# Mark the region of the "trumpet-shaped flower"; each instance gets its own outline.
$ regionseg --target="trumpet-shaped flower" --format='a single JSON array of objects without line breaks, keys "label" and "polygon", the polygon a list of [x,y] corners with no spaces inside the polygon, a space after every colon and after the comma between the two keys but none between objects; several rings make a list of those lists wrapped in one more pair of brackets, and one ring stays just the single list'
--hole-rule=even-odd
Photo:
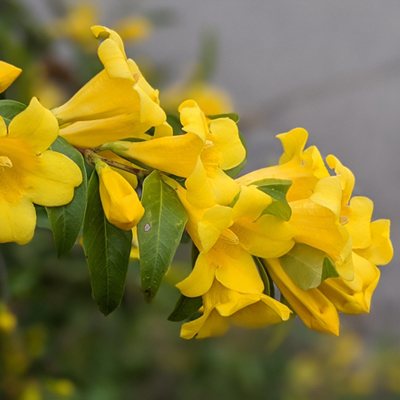
[{"label": "trumpet-shaped flower", "polygon": [[195,297],[205,294],[211,287],[215,278],[228,289],[243,293],[262,293],[264,286],[252,257],[279,257],[289,251],[294,244],[292,238],[296,231],[288,223],[272,215],[261,215],[262,211],[272,202],[270,196],[258,190],[255,186],[243,187],[238,199],[233,207],[229,207],[216,205],[208,209],[199,209],[188,202],[185,189],[176,184],[172,179],[167,179],[168,183],[174,187],[186,210],[188,217],[187,230],[200,252],[193,270],[189,276],[177,285],[181,292],[188,297]]},{"label": "trumpet-shaped flower", "polygon": [[246,155],[246,151],[240,140],[236,123],[228,118],[222,118],[207,120],[203,112],[194,100],[187,100],[180,105],[179,109],[181,116],[181,121],[184,131],[198,135],[203,140],[204,146],[193,173],[187,179],[185,185],[188,191],[187,196],[189,202],[198,207],[211,207],[215,202],[222,205],[229,205],[240,189],[236,182],[229,177],[224,171],[235,167],[243,161]]},{"label": "trumpet-shaped flower", "polygon": [[272,178],[289,179],[294,183],[287,194],[292,213],[289,223],[298,230],[293,240],[323,251],[334,261],[339,277],[332,277],[323,281],[317,288],[302,290],[288,275],[278,259],[263,260],[272,278],[286,299],[306,325],[311,329],[338,334],[339,328],[339,320],[337,310],[349,314],[357,314],[369,311],[372,294],[379,280],[379,271],[375,265],[388,263],[392,257],[393,251],[389,237],[389,221],[382,220],[371,223],[373,205],[372,201],[364,197],[351,197],[355,181],[354,176],[349,169],[343,166],[338,159],[331,155],[327,157],[327,165],[336,171],[336,176],[330,176],[317,149],[312,147],[303,151],[308,133],[300,128],[279,136],[283,143],[284,154],[281,158],[279,166],[266,168],[250,173],[236,180],[241,184],[256,184],[264,179]]},{"label": "trumpet-shaped flower", "polygon": [[237,183],[223,171],[233,168],[242,162],[245,157],[245,150],[239,138],[237,127],[235,122],[228,118],[220,118],[208,121],[196,103],[189,99],[180,106],[181,120],[185,134],[176,136],[157,138],[148,141],[138,142],[118,142],[107,144],[101,148],[110,149],[120,156],[135,160],[153,168],[182,177],[187,178],[185,183],[188,201],[194,205],[203,208],[210,207],[217,203],[223,205],[229,205],[240,189]]},{"label": "trumpet-shaped flower", "polygon": [[310,289],[306,291],[300,288],[286,273],[283,269],[278,259],[269,259],[264,261],[270,275],[284,297],[296,313],[308,328],[325,333],[339,334],[339,318],[337,310],[335,306],[318,288]]},{"label": "trumpet-shaped flower", "polygon": [[296,128],[289,132],[277,136],[281,141],[284,152],[279,161],[279,165],[256,170],[235,180],[241,185],[248,185],[266,178],[285,179],[292,181],[292,184],[287,194],[287,200],[292,201],[310,198],[312,194],[315,186],[321,178],[329,177],[329,173],[320,154],[318,149],[314,146],[304,149],[308,136],[308,132],[301,128]]},{"label": "trumpet-shaped flower", "polygon": [[96,170],[99,176],[100,184],[100,197],[105,215],[108,221],[119,228],[125,230],[129,230],[138,224],[144,213],[144,209],[135,190],[122,175],[103,162],[97,159],[95,164]]},{"label": "trumpet-shaped flower", "polygon": [[[348,201],[354,182],[354,177],[348,169],[344,167],[332,155],[329,159],[332,166],[337,166],[337,173],[343,172],[339,176],[331,177],[316,147],[304,148],[308,135],[305,130],[298,128],[278,136],[282,142],[284,150],[279,166],[271,167],[258,170],[237,179],[238,184],[252,184],[267,178],[287,179],[292,181],[292,186],[288,189],[287,198],[293,213],[289,222],[297,229],[297,235],[293,238],[297,242],[306,244],[326,252],[335,262],[339,274],[346,279],[352,280],[354,276],[351,254],[352,243],[350,233],[343,224],[347,219],[342,216],[341,212],[343,201]],[[342,189],[346,186],[346,190]]]},{"label": "trumpet-shaped flower", "polygon": [[22,71],[21,69],[2,61],[0,61],[0,93],[4,92],[14,81],[20,74]]},{"label": "trumpet-shaped flower", "polygon": [[12,120],[8,127],[1,117],[0,122],[0,179],[1,183],[0,192],[0,242],[16,242],[23,245],[32,239],[36,223],[36,212],[32,203],[45,206],[59,206],[69,203],[74,195],[74,190],[82,181],[81,171],[76,164],[63,154],[47,150],[57,137],[58,133],[58,126],[57,121],[50,111],[43,108],[35,97],[33,98],[29,106]]},{"label": "trumpet-shaped flower", "polygon": [[187,339],[192,339],[195,335],[197,339],[213,336],[219,336],[224,334],[228,330],[231,323],[240,326],[248,328],[260,328],[283,321],[288,320],[291,312],[288,307],[268,296],[262,293],[242,293],[226,288],[216,279],[209,291],[203,295],[203,315],[197,319],[187,323],[183,324],[181,331],[181,337]]},{"label": "trumpet-shaped flower", "polygon": [[[99,46],[98,55],[104,66],[104,70],[98,74],[81,89],[65,104],[52,110],[61,125],[60,135],[69,141],[72,145],[84,148],[96,147],[103,143],[119,140],[130,137],[149,138],[143,135],[149,128],[162,125],[166,122],[165,112],[160,108],[158,98],[158,91],[153,89],[145,79],[133,60],[127,59],[122,40],[116,32],[107,28],[99,26],[93,26],[92,31],[97,38],[104,39]],[[172,129],[163,129],[163,134],[172,134]]]}]

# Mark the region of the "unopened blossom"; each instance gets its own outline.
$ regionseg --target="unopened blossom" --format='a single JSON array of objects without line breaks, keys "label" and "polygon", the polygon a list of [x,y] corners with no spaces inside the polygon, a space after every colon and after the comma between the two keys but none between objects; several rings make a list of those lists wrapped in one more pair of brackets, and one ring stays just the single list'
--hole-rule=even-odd
[{"label": "unopened blossom", "polygon": [[102,161],[96,160],[95,166],[99,177],[100,184],[99,189],[100,193],[100,197],[104,212],[108,221],[119,228],[125,230],[129,230],[138,224],[144,213],[144,209],[135,190],[127,180],[119,173]]},{"label": "unopened blossom", "polygon": [[0,93],[4,92],[15,80],[20,74],[22,71],[21,69],[14,66],[3,61],[0,61]]}]

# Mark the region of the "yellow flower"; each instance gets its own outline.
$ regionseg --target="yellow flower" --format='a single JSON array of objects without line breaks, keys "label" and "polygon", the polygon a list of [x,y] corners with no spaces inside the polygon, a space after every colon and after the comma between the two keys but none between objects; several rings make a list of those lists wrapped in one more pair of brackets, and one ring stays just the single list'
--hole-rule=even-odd
[{"label": "yellow flower", "polygon": [[0,61],[0,93],[4,92],[14,81],[20,74],[22,71],[21,69],[2,61]]},{"label": "yellow flower", "polygon": [[235,122],[228,118],[221,118],[208,120],[195,101],[191,100],[186,100],[179,108],[183,130],[189,133],[195,133],[203,140],[204,146],[193,173],[189,176],[185,183],[186,188],[188,189],[187,196],[189,202],[198,207],[211,207],[215,202],[222,205],[229,205],[240,189],[236,182],[227,175],[224,171],[235,167],[243,161],[246,155],[246,151],[240,140],[237,126]]},{"label": "yellow flower", "polygon": [[87,29],[87,27],[92,25],[99,19],[97,7],[92,4],[85,2],[80,2],[73,6],[68,8],[66,15],[62,18],[57,20],[50,25],[49,31],[54,37],[67,38],[81,45],[86,49],[90,50],[92,47],[93,40]]},{"label": "yellow flower", "polygon": [[126,41],[133,41],[135,42],[143,40],[149,37],[152,31],[152,25],[150,20],[146,18],[138,16],[129,16],[118,21],[115,30],[118,31],[122,39]]},{"label": "yellow flower", "polygon": [[182,177],[187,178],[185,183],[188,201],[194,205],[203,208],[210,207],[216,203],[223,205],[229,205],[241,188],[223,171],[233,168],[242,162],[246,155],[245,150],[239,138],[238,130],[235,122],[228,118],[220,118],[212,120],[207,120],[203,113],[194,101],[189,100],[181,104],[180,110],[182,126],[186,134],[169,137],[163,137],[141,142],[117,142],[105,144],[102,148],[111,150],[120,156],[135,160],[153,168]]},{"label": "yellow flower", "polygon": [[119,228],[125,230],[129,230],[138,224],[144,213],[144,209],[135,190],[122,175],[114,170],[103,162],[96,159],[95,164],[96,170],[99,176],[100,184],[100,197],[104,212],[108,221]]},{"label": "yellow flower", "polygon": [[264,261],[270,275],[280,291],[285,298],[296,313],[308,328],[325,333],[339,334],[339,317],[336,308],[332,302],[317,288],[304,291],[297,285],[293,281],[284,271],[278,259],[269,259]]},{"label": "yellow flower", "polygon": [[183,324],[181,331],[181,337],[187,339],[192,339],[196,334],[198,339],[213,336],[219,336],[225,334],[229,327],[230,323],[247,328],[260,328],[283,321],[288,320],[291,312],[288,307],[268,296],[262,293],[242,293],[226,288],[222,284],[215,280],[209,291],[203,295],[203,315],[197,319],[187,323]]},{"label": "yellow flower", "polygon": [[[99,57],[105,68],[81,89],[65,104],[52,110],[61,125],[60,135],[69,141],[72,145],[84,148],[96,147],[104,143],[119,140],[130,137],[149,139],[145,132],[152,127],[163,126],[166,120],[166,113],[159,107],[158,91],[153,89],[141,74],[139,69],[132,59],[127,59],[122,40],[116,32],[107,28],[99,26],[93,26],[92,31],[96,37],[104,39],[98,50]],[[161,130],[163,135],[172,135],[172,130],[167,126]]]},{"label": "yellow flower", "polygon": [[271,197],[254,187],[243,187],[238,200],[232,208],[218,205],[207,209],[200,209],[190,204],[186,197],[186,191],[171,179],[165,178],[168,183],[175,189],[188,215],[187,230],[200,252],[193,270],[189,277],[176,285],[186,297],[197,297],[207,292],[213,284],[215,278],[227,288],[243,293],[262,293],[264,286],[252,257],[279,257],[289,251],[294,244],[292,238],[296,231],[286,222],[272,215],[259,216],[271,202]]},{"label": "yellow flower", "polygon": [[304,149],[308,136],[308,132],[301,128],[296,128],[289,132],[277,136],[281,141],[283,146],[284,152],[279,161],[279,165],[265,168],[254,171],[237,179],[237,183],[241,185],[248,185],[260,180],[267,178],[286,179],[292,181],[292,185],[287,194],[287,201],[306,199],[310,197],[317,182],[322,178],[329,177],[329,173],[326,168],[323,160],[317,148],[313,145],[305,150]]},{"label": "yellow flower", "polygon": [[317,288],[304,291],[285,273],[278,259],[263,259],[273,280],[294,310],[309,328],[328,333],[339,334],[339,320],[337,310],[347,314],[357,314],[369,311],[372,294],[378,282],[380,273],[376,266],[388,263],[392,259],[393,251],[389,236],[390,223],[386,220],[371,222],[373,202],[365,197],[351,197],[355,181],[354,176],[349,169],[343,166],[338,159],[331,155],[327,157],[327,165],[336,171],[336,177],[330,175],[317,149],[312,147],[304,151],[307,136],[307,132],[299,128],[279,136],[284,146],[284,154],[281,158],[279,166],[271,167],[256,171],[236,180],[240,183],[248,185],[267,178],[290,179],[293,183],[287,194],[292,213],[289,223],[297,229],[294,240],[324,251],[334,260],[339,277],[327,279]]},{"label": "yellow flower", "polygon": [[[340,275],[349,280],[353,279],[354,275],[351,253],[352,243],[350,233],[343,224],[344,220],[341,213],[343,202],[352,193],[351,181],[354,185],[354,177],[349,170],[341,165],[336,164],[342,173],[340,176],[331,177],[317,148],[313,147],[304,150],[308,135],[304,129],[298,128],[287,133],[278,135],[284,147],[284,153],[280,160],[280,165],[266,168],[255,171],[237,179],[238,184],[247,185],[268,178],[274,178],[292,180],[292,185],[288,191],[287,196],[292,213],[289,223],[297,229],[297,235],[293,238],[297,242],[306,244],[326,252],[333,260]],[[331,165],[339,160],[329,158]],[[345,185],[347,187],[346,191],[342,190]]]},{"label": "yellow flower", "polygon": [[184,82],[163,90],[161,94],[161,98],[163,105],[165,111],[170,114],[175,114],[178,107],[185,99],[193,99],[198,105],[205,115],[209,116],[233,112],[233,106],[228,94],[221,89],[203,82],[188,83]]},{"label": "yellow flower", "polygon": [[36,213],[33,203],[45,206],[59,206],[69,203],[73,198],[74,190],[82,181],[81,171],[75,163],[62,154],[47,150],[57,137],[58,131],[58,124],[52,113],[41,106],[37,99],[33,98],[29,106],[12,120],[8,128],[1,117],[0,122],[0,179],[1,183],[0,192],[0,243],[15,241],[20,244],[25,244],[32,239],[36,223]]}]

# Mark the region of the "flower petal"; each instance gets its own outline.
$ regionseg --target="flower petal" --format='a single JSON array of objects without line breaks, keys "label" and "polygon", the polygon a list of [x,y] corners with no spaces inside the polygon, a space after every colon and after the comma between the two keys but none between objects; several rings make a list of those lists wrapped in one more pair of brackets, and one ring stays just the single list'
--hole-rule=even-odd
[{"label": "flower petal", "polygon": [[246,151],[240,140],[237,126],[235,122],[229,118],[218,118],[209,122],[209,126],[210,134],[209,138],[213,143],[214,150],[221,154],[222,158],[221,168],[225,170],[233,168],[240,164],[244,159],[246,155]]},{"label": "flower petal", "polygon": [[372,263],[376,265],[384,265],[388,264],[391,260],[393,256],[393,247],[390,238],[390,220],[382,220],[373,221],[370,226],[371,230],[371,234],[372,242],[370,246],[364,249],[355,249],[356,253],[365,258]]},{"label": "flower petal", "polygon": [[36,224],[36,211],[31,201],[25,197],[21,197],[20,200],[14,203],[9,203],[1,199],[0,216],[0,243],[15,242],[22,245],[28,243],[33,237]]},{"label": "flower petal", "polygon": [[25,195],[34,203],[45,206],[59,206],[64,205],[70,202],[74,195],[74,188],[80,185],[82,181],[82,177],[81,170],[73,161],[63,154],[51,151],[46,151],[38,157],[38,165],[33,169],[25,171],[26,179]]},{"label": "flower petal", "polygon": [[16,139],[23,140],[25,147],[27,147],[34,153],[42,153],[56,140],[59,130],[57,120],[51,112],[43,107],[36,98],[33,97],[28,107],[23,111],[13,118],[9,126],[9,130],[8,139]]},{"label": "flower petal", "polygon": [[273,280],[285,298],[297,314],[308,328],[326,333],[339,334],[339,317],[336,309],[333,303],[326,298],[318,289],[310,289],[305,291],[298,287],[283,270],[278,259],[269,259],[264,261]]},{"label": "flower petal", "polygon": [[2,61],[0,61],[0,93],[4,92],[15,80],[20,74],[22,71],[21,69]]}]

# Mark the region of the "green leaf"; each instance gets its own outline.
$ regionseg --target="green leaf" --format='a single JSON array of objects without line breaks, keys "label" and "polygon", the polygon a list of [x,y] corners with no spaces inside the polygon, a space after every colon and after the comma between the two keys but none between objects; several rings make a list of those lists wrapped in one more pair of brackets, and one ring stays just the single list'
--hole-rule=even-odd
[{"label": "green leaf", "polygon": [[173,131],[173,135],[180,135],[184,133],[182,130],[182,126],[178,117],[174,115],[167,115],[167,120],[168,124],[172,127]]},{"label": "green leaf", "polygon": [[7,125],[8,125],[13,118],[21,112],[26,109],[27,105],[24,104],[16,101],[10,100],[0,100],[0,114],[4,119]]},{"label": "green leaf", "polygon": [[99,188],[99,179],[95,171],[91,176],[88,188],[88,199],[85,214],[83,228],[83,244],[85,251],[91,279],[92,293],[99,306],[100,311],[106,316],[116,309],[120,305],[124,291],[131,247],[132,243],[132,230],[125,231],[120,229],[108,222],[105,216],[100,199]]},{"label": "green leaf", "polygon": [[42,228],[51,230],[51,225],[47,214],[46,209],[44,206],[40,206],[35,204],[34,206],[35,206],[37,218],[37,222],[36,224],[38,228]]},{"label": "green leaf", "polygon": [[212,119],[225,118],[229,118],[233,120],[236,124],[239,122],[240,118],[238,114],[234,113],[226,113],[224,114],[208,115],[207,118]]},{"label": "green leaf", "polygon": [[145,209],[145,213],[138,225],[138,237],[140,252],[141,278],[141,285],[146,301],[149,302],[154,298],[161,284],[163,278],[172,260],[180,241],[187,219],[187,215],[177,195],[173,189],[162,180],[158,171],[153,171],[144,181],[142,199],[142,204]]},{"label": "green leaf", "polygon": [[272,179],[266,179],[252,183],[252,185],[257,185],[258,189],[272,197],[272,203],[262,212],[260,216],[267,214],[273,215],[281,218],[285,221],[287,221],[291,218],[292,211],[286,199],[287,192],[292,184],[292,182],[288,180]]},{"label": "green leaf", "polygon": [[57,152],[64,154],[77,164],[82,173],[83,180],[80,186],[75,188],[73,200],[67,205],[56,207],[46,207],[47,214],[51,225],[55,242],[57,255],[59,257],[70,251],[78,238],[83,221],[86,203],[87,187],[87,175],[84,160],[80,152],[73,148],[65,139],[58,137],[56,141],[51,145],[50,149]]},{"label": "green leaf", "polygon": [[244,137],[240,131],[239,132],[239,137],[246,151],[246,155],[243,161],[237,166],[231,169],[223,171],[229,176],[229,177],[234,178],[239,174],[246,165],[247,163],[247,146]]},{"label": "green leaf", "polygon": [[178,300],[176,304],[175,308],[168,318],[169,321],[178,322],[182,321],[190,317],[197,312],[202,305],[202,298],[201,296],[193,298],[189,298],[183,295],[181,295]]},{"label": "green leaf", "polygon": [[280,258],[280,262],[283,269],[289,276],[301,289],[306,290],[317,287],[326,279],[332,277],[338,277],[339,275],[336,270],[334,262],[325,252],[302,243],[297,243],[287,254]]},{"label": "green leaf", "polygon": [[256,264],[262,280],[264,284],[264,289],[263,293],[273,298],[275,297],[275,289],[272,278],[269,274],[267,269],[263,262],[260,258],[253,257],[254,260]]}]

